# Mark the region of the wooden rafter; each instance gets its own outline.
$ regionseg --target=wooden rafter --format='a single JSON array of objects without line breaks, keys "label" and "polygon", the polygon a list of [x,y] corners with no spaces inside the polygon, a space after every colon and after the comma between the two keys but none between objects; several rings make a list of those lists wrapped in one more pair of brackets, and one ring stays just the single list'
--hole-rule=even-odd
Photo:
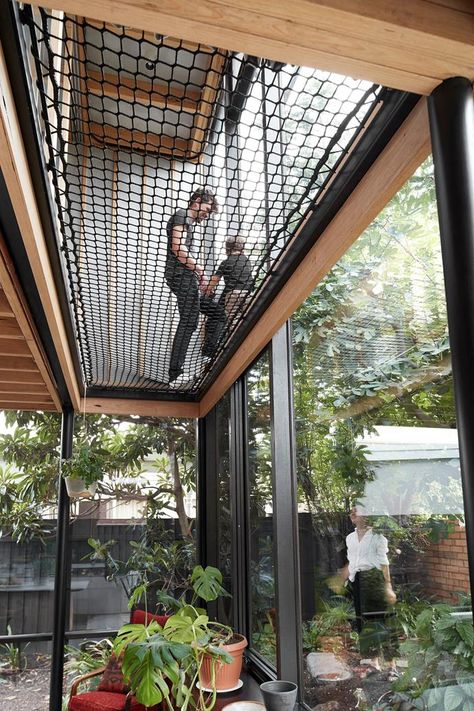
[{"label": "wooden rafter", "polygon": [[130,129],[120,128],[105,124],[90,122],[88,125],[88,132],[85,138],[97,144],[105,144],[115,148],[120,147],[130,150],[139,151],[145,151],[148,153],[156,153],[162,155],[172,155],[178,157],[183,157],[187,154],[188,148],[188,143],[187,139],[173,138],[169,136],[143,132],[135,129]]},{"label": "wooden rafter", "polygon": [[176,39],[174,37],[166,36],[146,30],[137,30],[135,27],[115,25],[110,22],[99,22],[88,16],[86,19],[87,24],[98,29],[107,31],[119,37],[129,37],[140,41],[143,40],[153,45],[158,45],[173,49],[185,49],[194,52],[199,52],[205,54],[210,54],[214,51],[213,48],[206,45],[201,45],[191,41]]},{"label": "wooden rafter", "polygon": [[206,83],[202,91],[198,109],[195,117],[189,145],[189,159],[198,158],[202,151],[205,137],[208,127],[213,108],[214,103],[216,99],[220,82],[222,77],[226,59],[226,55],[219,52],[213,56],[209,70],[206,76]]},{"label": "wooden rafter", "polygon": [[194,114],[198,109],[198,102],[200,98],[200,92],[189,89],[185,91],[181,88],[144,80],[122,76],[109,72],[102,74],[98,71],[88,70],[86,82],[88,92],[96,96],[110,98],[116,101],[121,100],[159,108]]}]

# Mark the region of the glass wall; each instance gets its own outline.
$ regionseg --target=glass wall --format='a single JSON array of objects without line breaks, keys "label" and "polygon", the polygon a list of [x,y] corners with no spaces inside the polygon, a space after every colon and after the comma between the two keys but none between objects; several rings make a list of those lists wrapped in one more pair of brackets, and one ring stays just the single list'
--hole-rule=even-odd
[{"label": "glass wall", "polygon": [[[59,468],[58,450],[61,421],[57,414],[9,411],[0,413],[0,531],[0,634],[31,634],[51,631],[53,626],[53,593],[55,569],[56,491]],[[31,655],[36,648],[30,645],[28,651]]]},{"label": "glass wall", "polygon": [[180,595],[195,561],[196,470],[195,420],[131,419],[127,421],[107,416],[77,416],[76,420],[72,472],[77,473],[83,445],[89,451],[87,466],[99,473],[97,493],[92,499],[78,499],[72,503],[72,564],[70,628],[76,630],[116,629],[130,618],[129,601],[138,584],[148,585],[148,609],[155,612],[159,590]]},{"label": "glass wall", "polygon": [[250,631],[251,637],[250,646],[268,662],[276,667],[275,567],[273,557],[273,503],[269,367],[269,357],[267,352],[247,373],[248,443],[248,489],[249,511],[249,535]]},{"label": "glass wall", "polygon": [[311,706],[337,700],[343,709],[390,708],[404,700],[410,708],[461,709],[472,708],[472,653],[474,644],[451,363],[432,168],[429,161],[423,165],[314,291],[293,317],[294,392],[296,421],[303,649],[305,668],[304,700]]}]

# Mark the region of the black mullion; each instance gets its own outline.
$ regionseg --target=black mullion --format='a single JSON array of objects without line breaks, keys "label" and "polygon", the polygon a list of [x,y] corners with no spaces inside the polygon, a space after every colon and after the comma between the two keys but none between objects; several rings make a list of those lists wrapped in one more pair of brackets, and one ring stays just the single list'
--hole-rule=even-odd
[{"label": "black mullion", "polygon": [[301,616],[300,611],[300,578],[298,548],[296,467],[295,460],[290,323],[288,321],[275,335],[272,340],[270,377],[272,437],[273,515],[274,526],[273,535],[275,562],[275,574],[277,609],[277,653],[279,677],[295,682],[301,686],[300,641]]},{"label": "black mullion", "polygon": [[231,394],[231,426],[229,455],[230,463],[231,517],[232,523],[232,567],[233,589],[233,611],[234,627],[243,634],[249,637],[249,597],[247,567],[246,523],[247,519],[245,508],[245,491],[246,469],[244,444],[245,440],[245,426],[244,417],[246,410],[244,406],[244,391],[242,378],[232,385]]},{"label": "black mullion", "polygon": [[[219,568],[218,551],[218,504],[217,481],[217,457],[216,408],[213,408],[204,419],[199,420],[199,438],[200,460],[199,479],[200,507],[199,512],[201,521],[200,528],[202,532],[200,540],[200,561],[203,566],[210,565]],[[207,604],[208,613],[213,618],[217,618],[217,602]]]},{"label": "black mullion", "polygon": [[[69,501],[64,480],[59,471],[59,487],[58,502],[56,564],[55,571],[53,619],[52,651],[49,707],[50,711],[56,711],[61,708],[62,702],[64,654],[64,648],[71,577],[71,544],[69,514]],[[69,459],[72,455],[74,416],[72,409],[65,409],[62,418],[61,445],[61,460]]]}]

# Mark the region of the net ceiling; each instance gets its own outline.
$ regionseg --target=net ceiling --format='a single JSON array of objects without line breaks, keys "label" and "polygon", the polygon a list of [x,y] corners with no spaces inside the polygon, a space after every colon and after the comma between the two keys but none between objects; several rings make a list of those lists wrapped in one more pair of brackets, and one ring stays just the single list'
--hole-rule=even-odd
[{"label": "net ceiling", "polygon": [[[152,390],[161,395],[200,397],[224,357],[228,346],[284,265],[286,256],[296,242],[299,227],[315,206],[376,107],[381,88],[370,83],[301,67],[288,66],[130,29],[27,8],[23,15],[30,55],[30,70],[36,86],[43,142],[58,213],[58,236],[85,385],[90,389]],[[199,188],[208,191],[201,199],[189,200]]]}]

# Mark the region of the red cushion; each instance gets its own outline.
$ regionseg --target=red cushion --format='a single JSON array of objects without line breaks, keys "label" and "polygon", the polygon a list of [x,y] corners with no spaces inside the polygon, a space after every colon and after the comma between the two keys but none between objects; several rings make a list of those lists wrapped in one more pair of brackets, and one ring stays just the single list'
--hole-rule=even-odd
[{"label": "red cushion", "polygon": [[136,609],[131,614],[131,624],[149,624],[150,621],[155,620],[163,627],[169,618],[169,615],[155,615],[148,612],[146,614],[144,610]]},{"label": "red cushion", "polygon": [[107,691],[122,694],[127,694],[130,689],[125,684],[121,668],[121,663],[114,653],[112,654],[103,673],[98,687],[98,691]]},{"label": "red cushion", "polygon": [[[126,695],[111,692],[101,691],[92,691],[79,694],[71,697],[68,707],[68,711],[123,711],[125,706],[126,699]],[[159,706],[149,707],[147,708],[132,698],[131,711],[158,711]]]}]

